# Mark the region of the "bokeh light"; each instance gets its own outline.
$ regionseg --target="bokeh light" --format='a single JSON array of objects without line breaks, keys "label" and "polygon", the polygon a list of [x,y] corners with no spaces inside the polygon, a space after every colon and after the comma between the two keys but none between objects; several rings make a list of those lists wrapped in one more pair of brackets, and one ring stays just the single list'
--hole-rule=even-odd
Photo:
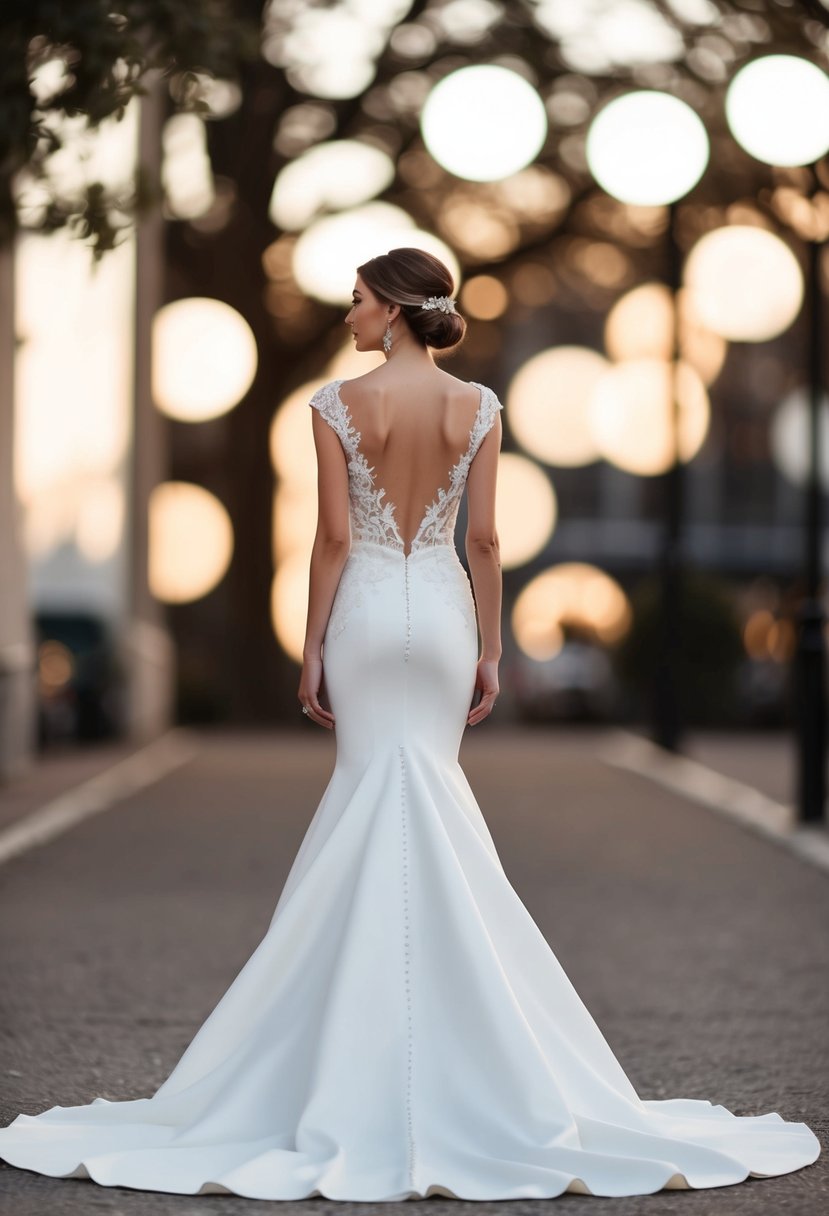
[{"label": "bokeh light", "polygon": [[228,512],[220,501],[206,489],[193,483],[171,481],[159,484],[152,490],[149,501],[149,583],[153,596],[171,604],[189,602],[203,597],[220,582],[230,563],[234,545],[232,524]]},{"label": "bokeh light", "polygon": [[324,382],[315,380],[303,384],[291,393],[280,405],[275,413],[270,427],[269,442],[271,462],[274,470],[279,477],[294,483],[316,485],[316,461],[312,430],[309,421],[310,408],[307,403]]},{"label": "bokeh light", "polygon": [[202,297],[190,297],[166,305],[157,312],[153,324],[153,347],[152,380],[154,401],[159,409],[173,418],[188,422],[203,421],[225,413],[236,405],[249,389],[257,370],[258,354],[253,332],[243,317],[229,305],[219,300]]},{"label": "bokeh light", "polygon": [[629,628],[632,619],[629,601],[619,584],[606,573],[591,565],[583,563],[563,563],[546,570],[529,581],[516,598],[511,617],[512,630],[518,646],[530,658],[543,661],[554,657],[562,647],[566,627],[589,635],[604,644],[611,644],[619,640]]},{"label": "bokeh light", "polygon": [[514,214],[509,209],[497,205],[490,200],[471,198],[468,192],[473,188],[481,191],[482,187],[463,186],[448,194],[442,205],[439,218],[441,229],[453,245],[477,261],[489,261],[502,258],[519,245],[520,230]]},{"label": "bokeh light", "polygon": [[394,163],[384,151],[359,141],[345,139],[318,144],[287,164],[276,177],[270,202],[269,215],[274,224],[289,231],[300,231],[324,211],[338,211],[364,203],[382,191],[394,178]]},{"label": "bokeh light", "polygon": [[215,202],[215,187],[203,119],[194,113],[179,113],[171,116],[165,124],[162,137],[163,155],[161,173],[167,206],[174,218],[191,219],[203,216]]},{"label": "bokeh light", "polygon": [[46,697],[53,696],[66,686],[75,673],[76,665],[74,656],[67,646],[53,638],[41,642],[37,649],[38,663],[37,668],[39,691]]},{"label": "bokeh light", "polygon": [[469,316],[480,320],[491,321],[502,315],[506,310],[509,300],[508,292],[500,280],[490,275],[478,275],[466,281],[461,294],[461,306],[464,313]]},{"label": "bokeh light", "polygon": [[727,91],[725,106],[727,120],[735,139],[756,159],[772,165],[795,166],[810,164],[822,158],[829,149],[829,77],[821,67],[799,56],[787,55],[770,55],[756,59],[746,65],[736,74]]},{"label": "bokeh light", "polygon": [[426,147],[437,162],[454,175],[472,181],[492,181],[507,177],[531,163],[541,149],[547,134],[546,111],[539,95],[527,80],[510,69],[495,65],[473,65],[451,72],[433,87],[422,110],[421,129]]},{"label": "bokeh light", "polygon": [[382,351],[358,351],[349,337],[329,362],[326,369],[325,380],[354,378],[383,365],[386,360]]},{"label": "bokeh light", "polygon": [[[616,302],[608,314],[605,326],[605,346],[608,354],[615,361],[633,360],[645,358],[668,360],[673,356],[674,311],[671,292],[664,284],[646,283],[629,291]],[[725,339],[704,327],[696,314],[693,296],[684,288],[676,294],[679,317],[679,347],[683,361],[691,365],[700,375],[704,383],[710,384],[721,371],[728,349]]]},{"label": "bokeh light", "polygon": [[610,102],[597,114],[589,129],[586,146],[586,155],[591,172],[603,189],[619,200],[634,205],[668,204],[686,195],[699,180],[707,165],[709,152],[707,133],[701,120],[684,101],[665,93],[647,90],[626,94]]},{"label": "bokeh light", "polygon": [[374,202],[352,210],[317,220],[299,237],[294,248],[293,269],[296,280],[303,291],[325,303],[344,305],[350,303],[357,266],[377,255],[396,247],[407,246],[422,249],[435,255],[448,266],[457,286],[460,274],[457,260],[447,245],[436,236],[419,230],[409,215],[399,207],[384,202]]},{"label": "bokeh light", "polygon": [[758,609],[749,616],[744,626],[743,639],[747,655],[756,661],[771,660],[778,663],[787,663],[793,658],[796,648],[796,630],[792,621],[782,618],[778,618],[768,609]]},{"label": "bokeh light", "polygon": [[528,458],[512,453],[502,453],[499,458],[496,498],[496,522],[502,567],[508,569],[522,565],[538,554],[552,535],[557,517],[557,501],[551,481],[542,469]]},{"label": "bokeh light", "polygon": [[[800,388],[788,395],[778,407],[772,419],[770,436],[772,457],[775,464],[787,479],[796,485],[803,486],[808,479],[811,444],[810,431],[810,402],[807,390]],[[819,466],[821,479],[824,490],[829,490],[829,397],[823,396],[820,407],[820,447]]]},{"label": "bokeh light", "polygon": [[800,309],[803,298],[803,276],[798,262],[791,250],[779,237],[764,229],[746,225],[732,225],[710,231],[695,244],[686,260],[684,278],[698,316],[707,328],[732,341],[759,342],[776,337],[791,325]]},{"label": "bokeh light", "polygon": [[[134,97],[125,107],[120,119],[113,115],[92,126],[84,113],[68,115],[58,109],[43,111],[38,120],[45,140],[47,131],[55,137],[58,146],[44,161],[42,180],[24,168],[14,176],[12,184],[22,224],[34,227],[43,221],[50,192],[81,203],[91,185],[96,182],[113,191],[128,191],[133,184],[138,143],[140,100]],[[43,66],[49,77],[53,60]]]},{"label": "bokeh light", "polygon": [[273,496],[273,509],[272,530],[274,566],[278,568],[282,561],[301,554],[308,564],[316,531],[317,516],[316,507],[316,485],[285,480]]},{"label": "bokeh light", "polygon": [[674,15],[686,18],[700,26],[722,20],[719,10],[710,0],[670,0],[670,13],[664,13],[649,0],[582,0],[570,3],[565,0],[531,0],[538,25],[556,42],[556,53],[567,67],[578,73],[615,76],[618,68],[640,68],[647,65],[667,65],[680,58],[684,50],[681,30],[674,21]]},{"label": "bokeh light", "polygon": [[295,89],[322,98],[357,98],[370,84],[376,72],[375,62],[385,46],[395,25],[404,19],[410,8],[410,0],[362,0],[358,3],[317,6],[301,3],[285,4],[269,0],[263,14],[262,55],[272,64],[284,70],[289,84]]},{"label": "bokeh light", "polygon": [[282,559],[271,584],[271,602],[270,606],[272,626],[278,641],[287,654],[298,663],[302,662],[309,589],[309,563],[307,554],[297,552]]},{"label": "bokeh light", "polygon": [[[640,475],[656,475],[667,470],[674,460],[674,433],[673,378],[671,364],[658,360],[636,360],[616,365],[606,371],[596,386],[591,403],[591,422],[597,445],[603,457],[623,470]],[[706,390],[698,374],[685,363],[676,364],[676,394],[678,402],[678,446],[680,459],[687,462],[697,453],[707,434],[710,418],[710,408]]]},{"label": "bokeh light", "polygon": [[517,441],[530,453],[551,465],[576,466],[587,464],[599,458],[600,453],[593,433],[590,404],[596,385],[609,367],[608,361],[597,352],[578,346],[564,346],[544,351],[527,361],[516,374],[509,387],[506,405],[510,428]]}]

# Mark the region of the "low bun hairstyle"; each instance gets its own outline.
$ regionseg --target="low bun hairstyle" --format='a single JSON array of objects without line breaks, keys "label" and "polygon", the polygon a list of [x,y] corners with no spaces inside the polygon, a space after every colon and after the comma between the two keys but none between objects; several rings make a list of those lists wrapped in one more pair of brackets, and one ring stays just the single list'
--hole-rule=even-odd
[{"label": "low bun hairstyle", "polygon": [[421,307],[425,299],[443,296],[452,297],[454,292],[453,279],[447,267],[433,255],[415,248],[403,247],[378,256],[358,267],[358,272],[363,281],[378,298],[385,302],[400,304],[401,311],[416,339],[424,345],[437,350],[445,350],[457,346],[465,335],[467,322],[457,313],[446,313],[438,309],[425,310]]}]

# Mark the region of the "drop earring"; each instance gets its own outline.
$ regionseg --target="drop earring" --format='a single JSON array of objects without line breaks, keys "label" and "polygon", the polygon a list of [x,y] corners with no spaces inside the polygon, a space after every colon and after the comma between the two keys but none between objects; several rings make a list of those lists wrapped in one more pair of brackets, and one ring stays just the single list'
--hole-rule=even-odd
[{"label": "drop earring", "polygon": [[388,322],[382,339],[384,352],[388,355],[391,352],[393,336],[390,324]]}]

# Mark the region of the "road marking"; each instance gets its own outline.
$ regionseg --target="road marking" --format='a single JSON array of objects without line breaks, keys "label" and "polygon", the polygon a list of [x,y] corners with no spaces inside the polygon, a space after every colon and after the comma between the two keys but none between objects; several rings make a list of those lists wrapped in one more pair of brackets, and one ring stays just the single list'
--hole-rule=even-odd
[{"label": "road marking", "polygon": [[185,730],[176,727],[138,751],[32,812],[0,832],[0,864],[52,840],[83,820],[108,809],[133,793],[154,783],[195,756],[199,750],[197,736]]},{"label": "road marking", "polygon": [[608,765],[641,775],[681,795],[722,814],[785,846],[797,855],[829,872],[829,835],[825,828],[800,825],[793,806],[777,802],[751,786],[719,773],[696,761],[667,751],[649,740],[622,730],[612,732],[600,756]]}]

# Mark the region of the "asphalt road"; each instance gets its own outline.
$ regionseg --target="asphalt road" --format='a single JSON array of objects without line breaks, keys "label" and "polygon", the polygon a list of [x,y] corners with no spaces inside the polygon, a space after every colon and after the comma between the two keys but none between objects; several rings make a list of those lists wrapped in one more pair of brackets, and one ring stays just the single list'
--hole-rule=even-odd
[{"label": "asphalt road", "polygon": [[[600,736],[560,730],[500,731],[486,725],[467,732],[461,757],[512,883],[541,928],[643,1098],[692,1097],[711,1099],[742,1115],[773,1110],[814,1127],[825,1149],[816,1164],[794,1174],[702,1191],[676,1191],[619,1200],[567,1194],[550,1201],[508,1201],[486,1204],[431,1198],[429,1212],[537,1214],[543,1204],[558,1216],[595,1210],[605,1216],[739,1216],[759,1213],[826,1216],[829,1196],[829,875],[755,834],[634,775],[609,768],[596,756]],[[291,862],[331,771],[334,740],[306,724],[294,735],[205,734],[196,758],[116,806],[0,867],[0,1124],[51,1105],[146,1096],[160,1083],[265,932]],[[173,1196],[102,1187],[84,1180],[55,1180],[0,1165],[1,1216],[107,1213],[128,1216],[230,1216],[292,1210],[343,1216],[346,1209],[389,1211],[388,1205],[344,1204],[318,1199],[270,1204],[227,1196]]]}]

